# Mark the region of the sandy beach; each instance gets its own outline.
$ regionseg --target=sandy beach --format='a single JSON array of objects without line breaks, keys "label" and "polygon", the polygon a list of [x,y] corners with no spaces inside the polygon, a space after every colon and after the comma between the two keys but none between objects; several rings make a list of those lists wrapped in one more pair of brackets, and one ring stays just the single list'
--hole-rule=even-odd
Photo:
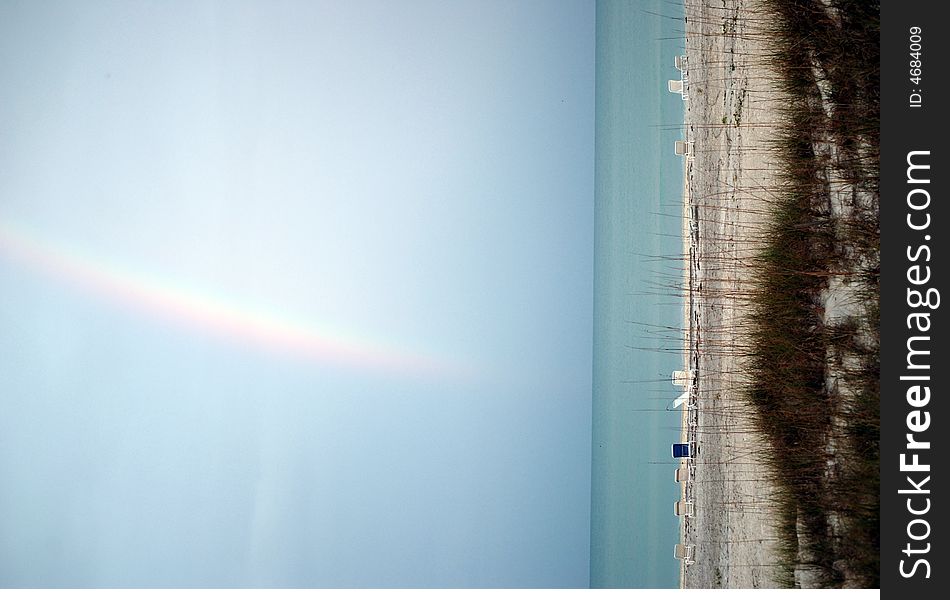
[{"label": "sandy beach", "polygon": [[761,58],[765,51],[751,16],[756,14],[754,3],[742,0],[727,0],[715,8],[701,1],[687,0],[685,97],[684,102],[687,141],[692,142],[691,154],[686,158],[684,211],[688,218],[687,271],[689,329],[687,352],[689,365],[694,371],[691,407],[684,417],[684,437],[697,442],[692,481],[683,484],[684,495],[694,503],[694,516],[682,519],[682,541],[693,547],[693,562],[682,565],[681,588],[765,588],[778,586],[775,576],[776,548],[770,486],[761,456],[767,446],[754,428],[751,415],[742,398],[744,367],[739,355],[746,344],[740,329],[750,284],[747,266],[768,209],[755,192],[769,186],[775,163],[766,148],[777,108]]}]

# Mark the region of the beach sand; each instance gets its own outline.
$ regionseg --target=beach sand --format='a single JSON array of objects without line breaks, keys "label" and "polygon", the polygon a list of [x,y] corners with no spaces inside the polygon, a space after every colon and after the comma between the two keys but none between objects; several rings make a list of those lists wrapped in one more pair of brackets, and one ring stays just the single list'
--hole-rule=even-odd
[{"label": "beach sand", "polygon": [[776,587],[776,531],[767,467],[761,459],[768,446],[755,430],[750,413],[742,398],[745,376],[741,354],[746,345],[740,330],[750,286],[748,264],[761,234],[768,207],[756,192],[769,187],[776,164],[767,150],[777,107],[763,59],[765,50],[759,30],[755,3],[747,0],[728,0],[711,7],[702,1],[686,0],[687,97],[685,101],[687,140],[693,142],[692,155],[685,160],[686,212],[689,216],[688,261],[689,313],[688,361],[697,374],[692,384],[695,406],[684,415],[685,436],[698,442],[694,480],[682,486],[685,495],[695,503],[695,517],[682,519],[682,540],[694,548],[694,562],[681,568],[681,588],[741,588]]}]

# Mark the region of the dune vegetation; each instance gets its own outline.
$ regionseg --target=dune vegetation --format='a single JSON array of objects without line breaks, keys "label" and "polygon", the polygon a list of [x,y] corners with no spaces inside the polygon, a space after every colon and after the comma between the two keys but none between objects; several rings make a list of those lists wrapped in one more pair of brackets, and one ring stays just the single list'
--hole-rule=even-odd
[{"label": "dune vegetation", "polygon": [[773,446],[770,461],[777,494],[783,581],[789,585],[879,587],[879,372],[879,44],[879,4],[857,0],[765,0],[764,5],[772,14],[767,33],[774,49],[766,59],[777,79],[783,107],[772,148],[782,167],[778,183],[769,195],[773,215],[754,268],[755,292],[749,317],[751,382],[746,395],[755,408],[757,425]]}]

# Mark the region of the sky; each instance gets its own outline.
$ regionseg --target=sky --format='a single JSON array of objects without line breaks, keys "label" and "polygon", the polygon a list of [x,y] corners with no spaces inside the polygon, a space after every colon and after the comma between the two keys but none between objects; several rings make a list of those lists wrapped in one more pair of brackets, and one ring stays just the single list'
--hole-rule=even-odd
[{"label": "sky", "polygon": [[594,7],[592,2],[2,2],[0,6],[0,496],[0,586],[41,587],[587,587],[589,580],[594,131]]}]

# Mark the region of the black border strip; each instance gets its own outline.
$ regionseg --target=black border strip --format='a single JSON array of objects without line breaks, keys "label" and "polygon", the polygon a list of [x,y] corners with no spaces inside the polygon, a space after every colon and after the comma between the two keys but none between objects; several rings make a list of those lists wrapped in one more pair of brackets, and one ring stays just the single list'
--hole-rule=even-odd
[{"label": "black border strip", "polygon": [[[940,454],[947,415],[942,405],[950,393],[950,371],[946,368],[946,349],[950,344],[945,307],[910,306],[928,299],[936,306],[938,294],[944,293],[943,303],[950,302],[945,235],[950,235],[947,208],[945,157],[944,111],[948,106],[943,80],[950,25],[937,13],[942,3],[887,0],[881,3],[881,520],[881,588],[887,594],[936,594],[948,578],[944,547],[938,540],[944,529],[945,499],[935,489],[946,484]],[[920,80],[912,81],[912,27],[920,28]],[[918,447],[908,449],[907,434],[913,434]],[[930,469],[911,470],[915,460]],[[908,169],[909,158],[918,168]],[[910,315],[928,313],[927,318]]]}]

